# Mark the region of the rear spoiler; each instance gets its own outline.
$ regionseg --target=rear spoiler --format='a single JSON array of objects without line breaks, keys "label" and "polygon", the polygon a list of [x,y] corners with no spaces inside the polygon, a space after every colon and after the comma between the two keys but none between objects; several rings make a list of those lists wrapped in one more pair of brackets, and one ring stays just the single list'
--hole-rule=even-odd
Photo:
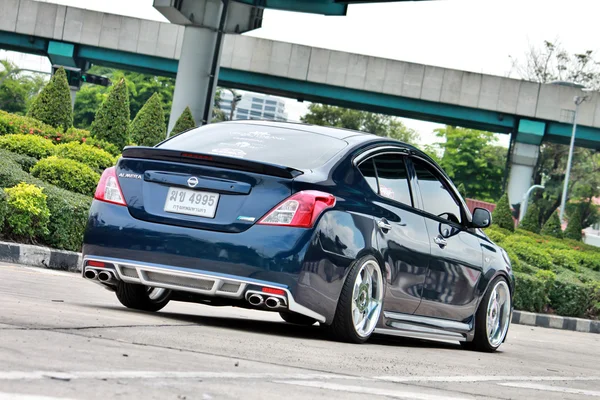
[{"label": "rear spoiler", "polygon": [[178,150],[170,150],[151,147],[133,146],[126,146],[121,154],[123,158],[147,159],[151,160],[166,161],[190,164],[211,166],[239,170],[292,179],[302,174],[303,171],[288,167],[236,158],[217,155],[189,152]]}]

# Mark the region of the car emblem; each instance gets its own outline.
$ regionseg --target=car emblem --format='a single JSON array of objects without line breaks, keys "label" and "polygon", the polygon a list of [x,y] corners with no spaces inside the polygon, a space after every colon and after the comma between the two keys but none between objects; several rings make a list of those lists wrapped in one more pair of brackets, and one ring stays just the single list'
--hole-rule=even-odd
[{"label": "car emblem", "polygon": [[198,183],[199,182],[197,177],[190,177],[187,181],[188,186],[192,188],[196,187]]}]

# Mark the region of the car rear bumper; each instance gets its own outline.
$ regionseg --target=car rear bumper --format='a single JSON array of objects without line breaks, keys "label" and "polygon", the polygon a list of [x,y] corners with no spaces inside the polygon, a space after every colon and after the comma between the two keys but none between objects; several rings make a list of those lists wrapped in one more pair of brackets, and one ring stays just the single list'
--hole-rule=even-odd
[{"label": "car rear bumper", "polygon": [[[154,223],[133,218],[126,207],[106,203],[94,200],[91,209],[83,245],[84,272],[88,261],[99,261],[114,265],[116,279],[128,282],[223,298],[247,300],[248,291],[260,290],[264,287],[284,290],[289,311],[297,312],[328,324],[333,319],[346,267],[330,260],[328,254],[324,252],[313,230],[282,227],[254,225],[242,233],[225,233]],[[222,290],[224,284],[228,290]]]}]

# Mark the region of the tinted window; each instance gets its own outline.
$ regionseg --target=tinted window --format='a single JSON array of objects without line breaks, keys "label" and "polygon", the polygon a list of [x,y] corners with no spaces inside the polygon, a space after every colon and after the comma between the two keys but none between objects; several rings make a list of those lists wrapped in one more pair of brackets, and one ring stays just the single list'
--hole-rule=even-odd
[{"label": "tinted window", "polygon": [[379,183],[379,195],[408,205],[412,205],[410,190],[406,168],[403,156],[396,154],[386,154],[374,157],[374,161]]},{"label": "tinted window", "polygon": [[268,100],[267,99],[266,104],[272,105],[276,105],[277,103],[277,102],[272,100]]},{"label": "tinted window", "polygon": [[252,98],[252,101],[256,103],[264,103],[264,100],[259,98]]},{"label": "tinted window", "polygon": [[273,111],[273,113],[276,109],[276,107],[272,106],[265,106],[265,111]]},{"label": "tinted window", "polygon": [[253,109],[263,110],[261,109],[263,108],[262,105],[257,104],[252,104],[251,107]]},{"label": "tinted window", "polygon": [[247,125],[240,123],[224,123],[220,124],[211,124],[191,130],[176,136],[160,145],[159,148],[227,156],[286,166],[299,169],[308,169],[320,167],[348,144],[344,141],[327,136],[294,129],[286,129],[264,125],[253,124]]},{"label": "tinted window", "polygon": [[461,214],[459,205],[431,167],[421,161],[414,159],[413,161],[415,168],[421,193],[425,211],[435,215],[440,215],[444,213],[450,213],[457,217],[459,222],[461,219]]},{"label": "tinted window", "polygon": [[374,192],[378,193],[378,188],[376,174],[373,159],[370,159],[360,164],[359,169],[362,174],[369,185]]}]

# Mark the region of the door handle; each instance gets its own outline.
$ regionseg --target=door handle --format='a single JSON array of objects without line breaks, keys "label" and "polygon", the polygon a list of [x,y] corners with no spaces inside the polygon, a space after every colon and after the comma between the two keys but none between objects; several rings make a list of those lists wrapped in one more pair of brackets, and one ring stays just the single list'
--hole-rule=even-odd
[{"label": "door handle", "polygon": [[392,225],[388,223],[385,219],[381,219],[377,221],[377,225],[380,229],[384,231],[388,231],[392,229]]},{"label": "door handle", "polygon": [[447,245],[447,241],[442,236],[438,236],[434,238],[434,243],[438,244],[441,248],[445,247]]}]

